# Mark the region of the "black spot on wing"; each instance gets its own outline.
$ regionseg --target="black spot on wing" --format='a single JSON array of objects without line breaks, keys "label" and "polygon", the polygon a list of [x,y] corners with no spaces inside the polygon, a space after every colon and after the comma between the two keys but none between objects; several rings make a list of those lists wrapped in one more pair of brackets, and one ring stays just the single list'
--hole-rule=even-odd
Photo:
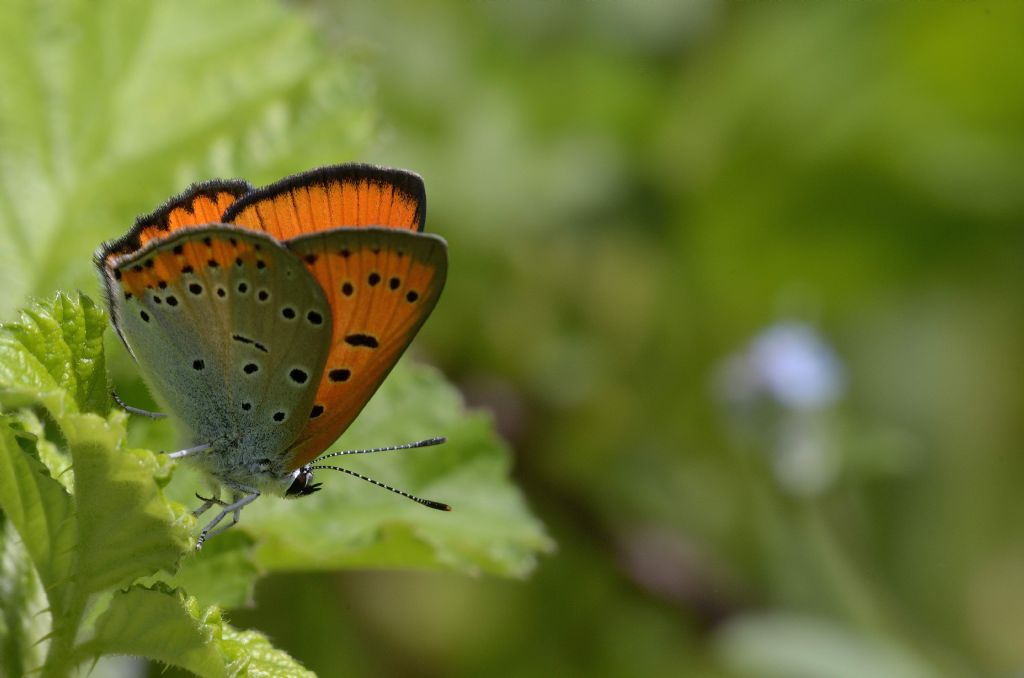
[{"label": "black spot on wing", "polygon": [[251,345],[255,348],[265,353],[269,353],[269,349],[261,343],[249,338],[235,333],[232,337],[233,340],[241,343]]},{"label": "black spot on wing", "polygon": [[340,368],[331,370],[328,374],[329,380],[336,383],[347,381],[351,375],[350,369]]},{"label": "black spot on wing", "polygon": [[348,344],[355,347],[360,347],[377,348],[379,344],[377,338],[371,335],[362,333],[358,333],[347,335],[344,340]]}]

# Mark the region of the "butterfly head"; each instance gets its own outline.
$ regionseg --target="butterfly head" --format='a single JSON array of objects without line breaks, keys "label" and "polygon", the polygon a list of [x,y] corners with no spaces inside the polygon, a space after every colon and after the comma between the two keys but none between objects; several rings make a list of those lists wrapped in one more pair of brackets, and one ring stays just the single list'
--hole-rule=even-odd
[{"label": "butterfly head", "polygon": [[285,492],[285,497],[301,497],[310,495],[320,490],[323,483],[315,483],[313,470],[307,465],[295,470],[290,476],[292,480]]}]

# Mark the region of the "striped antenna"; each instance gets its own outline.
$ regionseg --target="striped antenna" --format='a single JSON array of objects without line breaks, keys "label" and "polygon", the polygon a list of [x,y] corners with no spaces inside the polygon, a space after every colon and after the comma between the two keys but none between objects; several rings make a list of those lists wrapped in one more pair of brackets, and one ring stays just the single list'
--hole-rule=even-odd
[{"label": "striped antenna", "polygon": [[346,468],[332,465],[315,464],[316,462],[333,457],[349,455],[396,451],[433,446],[446,442],[446,437],[435,437],[401,445],[362,449],[338,451],[322,455],[314,460],[314,464],[307,466],[310,470],[326,469],[339,471],[360,479],[431,508],[439,510],[450,511],[451,507],[446,504],[419,497],[395,488]]},{"label": "striped antenna", "polygon": [[[312,465],[305,467],[312,470],[327,469],[339,471],[348,474],[394,493],[412,500],[430,508],[446,511],[451,511],[451,507],[446,504],[419,497],[393,487],[348,469],[331,465]],[[402,448],[382,448],[378,451],[388,451],[392,449],[403,449],[406,445]]]},{"label": "striped antenna", "polygon": [[434,437],[431,438],[401,445],[364,449],[339,451],[325,454],[320,456],[313,460],[313,463],[332,457],[348,455],[395,451],[433,446],[444,443],[447,439],[444,437]]}]

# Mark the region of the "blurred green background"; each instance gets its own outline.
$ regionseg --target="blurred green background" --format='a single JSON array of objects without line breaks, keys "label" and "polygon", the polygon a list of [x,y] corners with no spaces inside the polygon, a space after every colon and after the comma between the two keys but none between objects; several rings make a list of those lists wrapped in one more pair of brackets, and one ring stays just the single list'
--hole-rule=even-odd
[{"label": "blurred green background", "polygon": [[[95,293],[87,258],[97,241],[126,229],[104,215],[142,212],[193,180],[240,173],[258,183],[320,163],[359,160],[414,169],[428,182],[428,227],[450,243],[451,273],[445,296],[417,342],[418,356],[439,366],[475,406],[488,409],[515,451],[516,479],[559,546],[523,582],[409,571],[274,575],[258,584],[255,606],[228,615],[236,626],[257,628],[321,676],[867,676],[1008,675],[1024,669],[1024,457],[1021,453],[1024,233],[1024,2],[968,1],[459,0],[352,3],[306,0],[278,6],[221,3],[189,16],[168,7],[144,16],[125,3],[100,17],[124,29],[98,62],[80,66],[78,98],[111,91],[104,105],[82,104],[50,158],[89,159],[90,182],[73,183],[81,210],[42,223],[76,222],[82,234],[56,249],[44,238],[18,247],[48,249],[30,278],[12,273],[23,250],[4,247],[5,314],[31,294],[76,285]],[[138,57],[159,21],[181,21],[155,79],[120,66]],[[47,16],[39,32],[90,31]],[[28,168],[4,167],[8,193]],[[22,135],[0,129],[10,159]],[[32,195],[37,213],[46,213],[46,195]]]}]

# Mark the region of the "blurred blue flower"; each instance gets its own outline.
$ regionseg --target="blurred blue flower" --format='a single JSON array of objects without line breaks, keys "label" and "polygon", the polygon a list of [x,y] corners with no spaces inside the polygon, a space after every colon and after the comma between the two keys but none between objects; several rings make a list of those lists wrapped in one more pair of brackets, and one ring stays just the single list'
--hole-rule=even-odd
[{"label": "blurred blue flower", "polygon": [[[840,459],[830,409],[841,396],[845,386],[843,365],[833,350],[811,325],[797,321],[784,321],[770,326],[758,334],[744,350],[725,359],[717,375],[718,391],[727,405],[732,430],[746,440],[766,443],[776,478],[786,490],[804,496],[820,494],[829,488],[839,473]],[[775,407],[764,408],[769,403]]]},{"label": "blurred blue flower", "polygon": [[753,381],[766,393],[786,407],[799,410],[815,410],[830,406],[839,398],[844,386],[843,367],[835,353],[814,328],[804,323],[791,321],[776,324],[766,329],[753,340],[746,357]]}]

